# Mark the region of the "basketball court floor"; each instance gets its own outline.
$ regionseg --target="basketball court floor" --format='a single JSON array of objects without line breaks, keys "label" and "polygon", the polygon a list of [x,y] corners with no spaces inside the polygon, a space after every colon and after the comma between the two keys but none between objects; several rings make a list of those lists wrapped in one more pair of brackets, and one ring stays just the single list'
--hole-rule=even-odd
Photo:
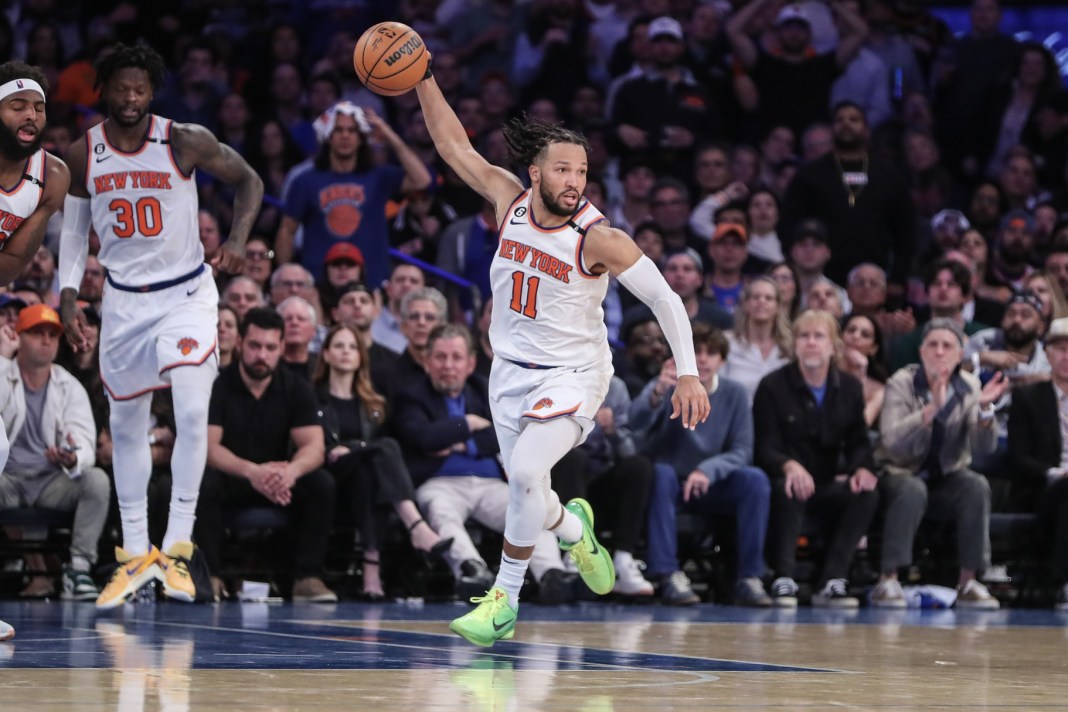
[{"label": "basketball court floor", "polygon": [[1039,710],[1068,708],[1068,615],[1036,610],[1005,610],[991,613],[926,610],[884,611],[756,610],[707,605],[687,609],[603,603],[559,607],[523,606],[515,639],[482,650],[448,633],[447,621],[466,610],[464,604],[284,604],[227,602],[213,605],[133,604],[99,615],[89,603],[0,602],[0,616],[17,627],[17,638],[0,646],[0,711],[98,710],[182,712],[200,710],[394,710],[495,712],[553,710],[584,712],[620,712],[624,710]]}]

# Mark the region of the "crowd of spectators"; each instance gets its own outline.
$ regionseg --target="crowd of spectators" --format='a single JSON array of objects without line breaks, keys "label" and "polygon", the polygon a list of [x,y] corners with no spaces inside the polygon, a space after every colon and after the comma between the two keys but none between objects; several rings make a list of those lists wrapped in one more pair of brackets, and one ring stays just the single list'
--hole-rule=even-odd
[{"label": "crowd of spectators", "polygon": [[[826,546],[812,588],[814,605],[856,606],[848,579],[853,556],[868,534],[883,547],[873,605],[904,606],[898,574],[911,563],[913,539],[923,517],[957,522],[960,605],[991,609],[999,604],[979,581],[990,562],[990,511],[1038,512],[1052,550],[1056,606],[1068,610],[1068,95],[1051,50],[1003,33],[998,0],[972,0],[969,27],[956,37],[936,14],[909,0],[625,0],[408,0],[398,3],[178,2],[167,10],[119,0],[101,3],[22,0],[0,15],[0,61],[17,57],[42,68],[50,80],[45,148],[62,156],[73,139],[101,120],[92,64],[118,43],[148,42],[168,60],[171,73],[152,110],[177,121],[203,124],[248,160],[267,186],[240,275],[218,274],[220,378],[211,405],[212,440],[195,535],[224,596],[220,552],[234,505],[285,507],[296,544],[289,573],[317,598],[331,527],[355,521],[362,547],[362,597],[381,599],[387,526],[399,518],[412,548],[447,563],[465,596],[489,585],[493,574],[464,527],[466,520],[500,532],[506,496],[484,389],[492,352],[488,339],[489,267],[498,239],[497,215],[436,156],[413,92],[386,100],[359,84],[351,59],[356,39],[372,23],[390,18],[417,28],[433,55],[432,70],[479,152],[510,170],[501,124],[522,113],[579,128],[590,141],[588,198],[658,263],[693,321],[702,381],[713,395],[712,417],[693,434],[663,423],[675,367],[652,313],[613,281],[604,308],[618,375],[589,442],[554,470],[554,485],[603,503],[619,572],[618,593],[687,604],[700,600],[680,568],[675,541],[676,508],[737,519],[736,601],[746,605],[797,605],[796,546],[805,518],[824,523]],[[10,434],[31,417],[56,415],[34,394],[50,352],[53,382],[85,388],[77,418],[95,421],[95,447],[28,455],[18,439],[0,483],[0,506],[57,506],[75,511],[72,561],[96,564],[87,536],[108,539],[99,501],[110,466],[108,407],[93,354],[58,346],[47,306],[57,306],[58,216],[37,256],[0,296],[0,409]],[[210,177],[198,175],[201,239],[209,259],[229,232],[233,194]],[[284,492],[264,492],[226,468],[234,454],[262,463],[319,462]],[[572,599],[575,579],[547,537],[531,568],[547,602]],[[161,394],[153,408],[153,477],[165,483],[174,421]],[[7,495],[7,482],[50,467],[81,474],[81,484]],[[96,334],[105,270],[90,256],[79,297]],[[265,369],[273,376],[257,393],[245,375]],[[64,573],[63,590],[76,595],[87,583]]]}]

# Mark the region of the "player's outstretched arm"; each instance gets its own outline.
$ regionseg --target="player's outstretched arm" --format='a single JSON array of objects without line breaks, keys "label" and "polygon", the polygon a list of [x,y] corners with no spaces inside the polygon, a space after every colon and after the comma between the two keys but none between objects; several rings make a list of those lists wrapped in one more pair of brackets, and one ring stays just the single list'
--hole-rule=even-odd
[{"label": "player's outstretched arm", "polygon": [[518,178],[507,171],[491,164],[475,151],[465,130],[436,83],[432,75],[415,86],[430,135],[439,154],[464,182],[486,199],[498,206],[499,212],[505,209],[523,188]]},{"label": "player's outstretched arm", "polygon": [[44,192],[36,208],[8,237],[0,254],[0,284],[6,285],[19,276],[25,265],[33,258],[43,241],[48,221],[55,212],[62,207],[70,182],[70,173],[66,164],[57,157],[46,153],[45,182]]},{"label": "player's outstretched arm", "polygon": [[699,381],[690,322],[680,298],[668,285],[654,263],[645,256],[631,238],[621,230],[598,224],[589,229],[583,255],[589,268],[596,273],[608,272],[619,279],[620,283],[641,300],[652,310],[670,346],[677,368],[678,384],[672,397],[673,410],[671,418],[681,417],[683,426],[692,429],[707,419],[710,409],[707,391]]},{"label": "player's outstretched arm", "polygon": [[223,271],[234,274],[240,272],[244,258],[245,244],[260,209],[263,195],[263,182],[253,169],[236,151],[221,142],[205,127],[195,124],[176,124],[172,127],[171,138],[176,157],[187,174],[194,168],[203,169],[235,188],[235,197],[232,223],[229,236],[211,265]]}]

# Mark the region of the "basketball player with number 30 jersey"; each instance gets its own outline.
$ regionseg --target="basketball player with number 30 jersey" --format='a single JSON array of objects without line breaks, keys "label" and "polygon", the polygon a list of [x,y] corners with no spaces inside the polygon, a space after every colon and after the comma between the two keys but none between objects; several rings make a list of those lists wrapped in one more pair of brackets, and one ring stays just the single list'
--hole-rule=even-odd
[{"label": "basketball player with number 30 jersey", "polygon": [[526,191],[514,175],[485,161],[473,148],[465,130],[429,73],[416,88],[428,130],[440,155],[465,182],[495,206],[501,238],[490,269],[493,298],[490,340],[495,355],[490,378],[491,411],[510,488],[504,544],[498,577],[486,596],[472,599],[477,608],[452,622],[449,628],[471,642],[485,647],[514,635],[519,593],[537,536],[545,528],[553,532],[570,555],[585,583],[599,595],[611,591],[616,577],[611,556],[594,535],[593,513],[588,503],[578,498],[564,506],[551,488],[550,470],[567,452],[585,439],[608,388],[612,370],[601,306],[610,273],[652,308],[671,346],[680,374],[672,402],[685,427],[693,427],[709,413],[708,394],[699,382],[689,322],[680,299],[628,235],[611,227],[584,197],[589,147],[581,134],[527,117],[510,123],[502,129],[514,163],[527,166],[531,187]]},{"label": "basketball player with number 30 jersey", "polygon": [[[96,602],[101,610],[118,606],[145,583],[158,578],[168,598],[192,602],[198,594],[188,568],[194,549],[191,540],[197,500],[206,460],[208,406],[218,366],[216,348],[218,293],[199,238],[194,170],[201,167],[236,188],[233,226],[212,265],[232,274],[240,270],[247,237],[262,197],[262,182],[244,160],[200,125],[178,124],[147,112],[155,89],[161,84],[164,68],[160,56],[150,48],[121,46],[98,62],[96,81],[107,107],[107,119],[71,145],[68,156],[72,178],[65,204],[60,256],[61,310],[69,341],[77,351],[89,347],[83,332],[85,321],[75,302],[87,256],[90,224],[101,240],[99,259],[107,271],[100,339],[100,370],[109,399],[115,485],[123,530],[123,546],[115,551],[119,566]],[[153,390],[172,386],[176,434],[171,463],[173,482],[167,530],[159,550],[148,541],[147,488],[151,470],[149,412]]]},{"label": "basketball player with number 30 jersey", "polygon": [[[49,85],[42,71],[21,62],[13,61],[0,65],[0,285],[6,286],[19,275],[41,246],[48,220],[62,204],[70,181],[69,171],[63,161],[41,149],[42,135],[46,122],[46,93]],[[5,469],[9,453],[8,425],[0,421],[0,473]],[[16,630],[10,625],[0,620],[0,642],[14,637]],[[14,330],[5,325],[5,339],[15,339]]]}]

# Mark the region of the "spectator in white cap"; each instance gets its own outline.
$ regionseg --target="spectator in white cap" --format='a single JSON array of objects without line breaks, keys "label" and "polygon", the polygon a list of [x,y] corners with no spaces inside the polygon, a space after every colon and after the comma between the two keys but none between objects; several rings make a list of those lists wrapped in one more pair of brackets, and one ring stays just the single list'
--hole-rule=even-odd
[{"label": "spectator in white cap", "polygon": [[683,28],[677,20],[663,15],[651,21],[647,33],[651,48],[652,66],[650,70],[621,84],[612,104],[610,119],[612,138],[628,153],[640,154],[648,157],[656,174],[686,180],[690,178],[693,149],[702,142],[720,136],[723,121],[718,112],[719,102],[713,100],[708,91],[683,64],[686,49]]},{"label": "spectator in white cap", "polygon": [[[428,169],[390,126],[373,111],[343,100],[324,112],[313,124],[320,146],[312,168],[298,175],[287,190],[281,222],[275,240],[275,251],[278,264],[293,260],[294,236],[298,227],[303,227],[304,236],[299,262],[313,274],[321,274],[327,252],[340,241],[359,247],[365,259],[365,276],[370,285],[382,284],[389,277],[388,236],[384,207],[387,200],[397,191],[410,192],[425,189],[432,183]],[[387,144],[400,165],[373,165],[371,158],[371,140],[376,136]]]},{"label": "spectator in white cap", "polygon": [[757,132],[766,132],[773,124],[786,124],[799,136],[809,125],[827,119],[832,84],[857,53],[868,36],[868,26],[851,8],[838,3],[831,6],[838,18],[842,31],[837,49],[820,54],[811,47],[812,29],[810,17],[803,5],[787,4],[779,13],[775,22],[778,47],[774,52],[758,46],[748,34],[753,19],[766,9],[772,0],[754,0],[742,6],[727,22],[726,30],[736,58],[749,74],[756,88],[756,103],[748,108],[756,112]]}]

